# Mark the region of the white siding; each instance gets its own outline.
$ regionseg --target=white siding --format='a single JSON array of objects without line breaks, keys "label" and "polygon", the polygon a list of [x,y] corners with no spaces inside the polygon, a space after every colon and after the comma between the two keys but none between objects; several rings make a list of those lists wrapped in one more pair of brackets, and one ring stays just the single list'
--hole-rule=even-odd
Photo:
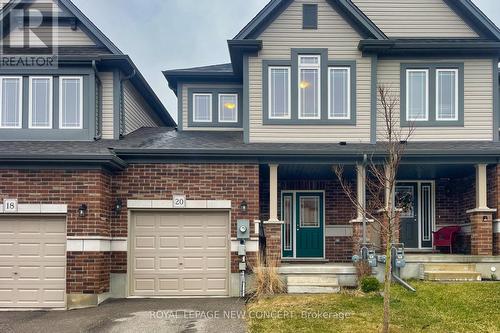
[{"label": "white siding", "polygon": [[182,110],[182,116],[183,130],[187,130],[218,131],[233,131],[238,130],[234,128],[230,128],[214,127],[213,128],[207,127],[197,128],[189,127],[188,116],[188,90],[192,88],[205,89],[231,88],[243,89],[241,85],[226,84],[183,84],[182,87],[182,92],[178,92],[178,95],[181,96]]},{"label": "white siding", "polygon": [[[263,40],[263,48],[258,57],[249,58],[250,106],[250,142],[338,142],[342,141],[357,142],[370,142],[370,102],[371,84],[370,79],[371,59],[367,57],[363,58],[357,47],[361,37],[326,1],[296,0],[257,38]],[[357,60],[357,126],[347,126],[332,125],[324,126],[312,126],[302,125],[298,126],[270,125],[263,125],[262,90],[262,59],[288,60],[291,56],[291,48],[329,48],[329,60]],[[302,7],[303,3],[318,3],[318,30],[302,30]]]},{"label": "white siding", "polygon": [[104,72],[99,74],[102,85],[102,139],[114,139],[114,111],[113,88],[113,72]]},{"label": "white siding", "polygon": [[149,105],[129,81],[125,81],[123,85],[123,103],[125,119],[125,135],[143,127],[158,127],[160,123],[153,115],[154,113]]},{"label": "white siding", "polygon": [[449,37],[453,38],[462,37],[478,37],[477,33],[472,30],[443,0],[352,0],[388,37]]},{"label": "white siding", "polygon": [[[488,59],[468,60],[462,60],[454,59],[453,62],[464,62],[464,127],[417,127],[412,135],[411,140],[416,141],[441,141],[480,140],[493,140],[493,75],[492,60]],[[378,68],[378,81],[390,89],[391,93],[399,98],[400,90],[400,66],[401,62],[407,63],[409,61],[389,60],[380,60]],[[382,140],[384,136],[383,130],[385,129],[381,115],[380,111],[377,127],[378,140]],[[398,103],[396,110],[396,114],[398,115],[397,124],[399,124],[399,116],[400,112]]]}]

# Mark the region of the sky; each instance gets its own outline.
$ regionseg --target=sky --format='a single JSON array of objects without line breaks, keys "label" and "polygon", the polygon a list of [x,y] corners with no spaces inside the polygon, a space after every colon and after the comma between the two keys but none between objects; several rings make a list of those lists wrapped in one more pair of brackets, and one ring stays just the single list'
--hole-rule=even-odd
[{"label": "sky", "polygon": [[[129,55],[155,91],[175,120],[177,119],[177,98],[169,88],[161,71],[165,70],[203,66],[230,62],[227,41],[233,38],[270,0],[72,0],[91,20],[98,28],[120,48],[122,52]],[[496,25],[500,27],[500,2],[496,0],[473,0],[476,4]]]}]

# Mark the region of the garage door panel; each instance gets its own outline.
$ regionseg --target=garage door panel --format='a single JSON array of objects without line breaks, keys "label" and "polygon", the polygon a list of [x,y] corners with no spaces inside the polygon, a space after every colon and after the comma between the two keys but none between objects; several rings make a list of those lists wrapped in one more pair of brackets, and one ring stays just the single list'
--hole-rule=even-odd
[{"label": "garage door panel", "polygon": [[155,268],[155,258],[153,257],[145,258],[147,257],[140,257],[135,259],[135,265],[136,269],[141,270],[154,270]]},{"label": "garage door panel", "polygon": [[66,241],[65,218],[15,217],[1,217],[0,222],[0,307],[11,307],[15,308],[30,307],[34,308],[57,307],[64,307],[66,282],[65,272],[66,264]]},{"label": "garage door panel", "polygon": [[[132,240],[136,240],[138,236],[155,238],[155,248],[142,248],[136,244],[132,244],[133,258],[131,294],[138,296],[228,296],[229,252],[228,240],[229,228],[229,220],[228,213],[222,212],[160,212],[145,214],[132,214]],[[136,259],[145,257],[154,258],[155,266],[152,270],[141,269]],[[148,222],[155,220],[155,225],[148,230],[141,228],[142,218],[146,218]]]},{"label": "garage door panel", "polygon": [[136,237],[135,238],[135,244],[137,249],[155,249],[155,237],[153,236],[138,236]]}]

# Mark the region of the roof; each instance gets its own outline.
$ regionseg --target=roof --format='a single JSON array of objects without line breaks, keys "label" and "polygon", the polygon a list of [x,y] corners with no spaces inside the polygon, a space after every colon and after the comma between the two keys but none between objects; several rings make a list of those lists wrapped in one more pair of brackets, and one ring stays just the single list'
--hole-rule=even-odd
[{"label": "roof", "polygon": [[177,69],[166,71],[164,72],[169,73],[171,72],[188,73],[233,73],[232,64],[230,63],[227,63],[223,64],[211,65],[207,66],[197,67],[182,69]]},{"label": "roof", "polygon": [[[221,132],[199,131],[178,131],[174,128],[142,128],[126,136],[121,140],[101,140],[90,142],[64,142],[60,141],[48,142],[11,142],[7,145],[0,146],[0,163],[4,166],[9,165],[22,166],[29,168],[42,164],[57,168],[64,167],[70,168],[74,165],[103,165],[110,169],[124,169],[128,163],[144,163],[149,162],[164,163],[181,162],[185,163],[208,162],[248,162],[265,164],[270,162],[315,163],[325,164],[361,162],[365,155],[383,158],[386,150],[384,144],[352,143],[345,144],[333,143],[243,143],[243,133],[235,131]],[[456,141],[452,142],[408,142],[405,152],[404,163],[435,164],[447,164],[498,163],[500,159],[500,142],[486,141]]]}]

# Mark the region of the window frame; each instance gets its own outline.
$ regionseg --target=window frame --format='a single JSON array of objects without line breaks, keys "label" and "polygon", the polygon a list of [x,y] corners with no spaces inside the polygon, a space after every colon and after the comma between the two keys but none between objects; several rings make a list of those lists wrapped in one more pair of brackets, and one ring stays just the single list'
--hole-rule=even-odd
[{"label": "window frame", "polygon": [[[436,120],[437,122],[450,121],[459,121],[459,68],[436,68],[436,85],[435,89],[436,89],[435,93],[436,99],[435,97],[436,103],[435,108]],[[451,72],[455,73],[455,99],[454,118],[440,118],[439,115],[439,72]]]},{"label": "window frame", "polygon": [[[193,93],[192,96],[192,104],[193,108],[192,117],[192,122],[194,123],[198,123],[203,124],[212,123],[213,119],[212,112],[213,114],[213,98],[212,93]],[[196,105],[195,101],[197,96],[208,96],[209,98],[209,116],[210,116],[209,120],[197,120],[196,117]]]},{"label": "window frame", "polygon": [[[351,97],[352,93],[351,88],[352,90],[351,75],[351,66],[329,66],[328,69],[328,120],[351,120]],[[336,69],[340,69],[344,70],[347,69],[347,86],[348,90],[347,92],[348,104],[347,117],[336,117],[331,115],[331,110],[333,106],[332,101],[332,88],[331,77]]]},{"label": "window frame", "polygon": [[[298,64],[297,90],[298,98],[298,120],[320,120],[322,113],[322,89],[321,78],[322,80],[321,70],[322,62],[321,55],[317,54],[299,54],[297,60]],[[318,92],[317,101],[317,116],[303,116],[301,110],[302,103],[301,94],[302,88],[300,87],[301,79],[301,69],[313,69],[317,70],[318,75],[317,80],[318,87],[317,88]],[[301,64],[301,58],[313,57],[318,59],[318,64]]]},{"label": "window frame", "polygon": [[[412,122],[424,122],[429,121],[430,117],[430,106],[429,108],[430,97],[429,93],[430,89],[429,85],[430,83],[430,73],[429,69],[419,68],[420,69],[414,68],[416,69],[406,69],[406,120]],[[410,102],[408,104],[410,92],[409,85],[410,87],[410,77],[409,73],[413,73],[414,72],[423,72],[426,74],[425,79],[426,77],[425,94],[425,118],[421,119],[414,119],[410,118],[409,111]]]},{"label": "window frame", "polygon": [[[275,120],[287,120],[291,119],[291,87],[291,66],[278,66],[270,65],[268,68],[268,89],[267,93],[268,95],[268,119]],[[272,73],[273,69],[286,69],[288,74],[287,75],[288,85],[287,98],[288,102],[287,115],[283,116],[272,116],[272,88],[273,90],[272,83]]]},{"label": "window frame", "polygon": [[[23,129],[23,112],[24,106],[23,102],[24,88],[23,76],[16,76],[7,75],[3,76],[0,76],[0,129]],[[3,112],[3,87],[5,79],[15,79],[19,80],[19,94],[18,99],[19,97],[19,126],[3,126],[2,122]]]},{"label": "window frame", "polygon": [[[238,94],[236,93],[218,93],[218,122],[221,123],[238,123],[239,119],[238,118],[239,109]],[[233,111],[235,114],[235,119],[233,120],[222,120],[221,117],[224,106],[221,102],[221,100],[223,96],[231,96],[235,98],[235,108]]]},{"label": "window frame", "polygon": [[[84,128],[84,102],[83,104],[84,96],[84,92],[83,85],[84,83],[83,76],[59,76],[59,129],[64,130],[80,130]],[[73,127],[63,126],[63,89],[64,83],[63,85],[64,80],[78,80],[80,83],[79,91],[81,96],[79,106],[80,112],[79,116],[80,124],[78,127]]]},{"label": "window frame", "polygon": [[[53,114],[54,110],[53,95],[53,76],[29,76],[29,85],[28,94],[29,98],[28,121],[28,129],[53,129]],[[33,79],[49,79],[49,125],[45,126],[33,126],[32,122],[33,118]]]}]

